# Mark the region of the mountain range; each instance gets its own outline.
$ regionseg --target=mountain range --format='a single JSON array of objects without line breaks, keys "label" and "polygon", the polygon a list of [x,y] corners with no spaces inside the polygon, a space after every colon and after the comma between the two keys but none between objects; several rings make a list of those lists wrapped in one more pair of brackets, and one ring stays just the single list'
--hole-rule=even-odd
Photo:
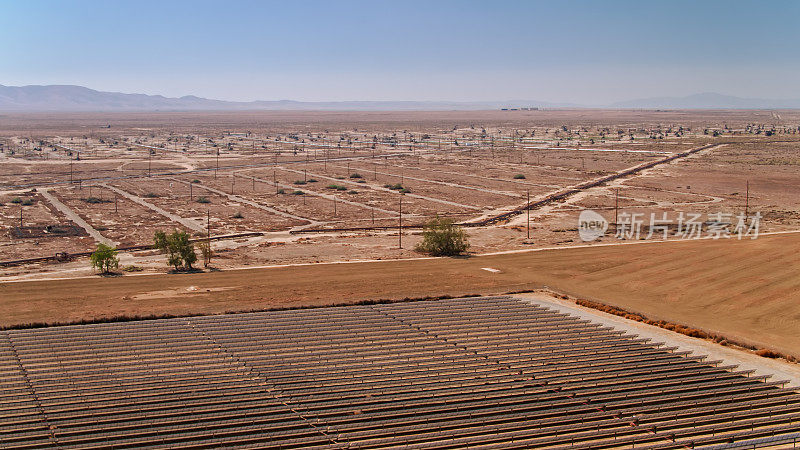
[{"label": "mountain range", "polygon": [[190,95],[177,98],[158,95],[132,94],[99,91],[80,86],[68,85],[54,85],[6,86],[0,85],[0,111],[15,112],[53,111],[63,112],[124,111],[213,111],[262,110],[350,110],[400,111],[423,110],[486,110],[506,108],[606,108],[633,109],[789,109],[800,108],[800,99],[785,100],[744,98],[713,93],[704,93],[681,97],[659,97],[636,99],[604,105],[586,105],[525,100],[463,102],[429,101],[360,101],[308,102],[288,100],[239,102],[208,99]]}]

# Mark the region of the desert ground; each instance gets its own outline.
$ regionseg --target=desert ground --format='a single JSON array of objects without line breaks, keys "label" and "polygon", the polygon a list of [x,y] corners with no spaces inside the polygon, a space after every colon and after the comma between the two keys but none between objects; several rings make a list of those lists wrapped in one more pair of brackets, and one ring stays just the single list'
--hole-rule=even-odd
[{"label": "desert ground", "polygon": [[[37,322],[66,322],[123,315],[210,313],[416,297],[497,293],[546,288],[713,332],[761,347],[800,357],[797,254],[800,225],[800,114],[795,111],[652,111],[550,110],[544,111],[406,112],[286,112],[71,114],[0,114],[0,298],[3,326]],[[149,248],[155,231],[184,230],[201,240],[211,235],[215,256],[202,274],[168,274],[164,256]],[[451,218],[465,227],[472,245],[466,258],[429,260],[414,250],[422,224],[436,216]],[[120,277],[95,276],[85,256],[101,241],[120,247]],[[593,209],[611,223],[605,236],[591,243],[580,240],[577,217],[585,209]],[[694,213],[703,231],[694,237],[675,227],[676,219]],[[737,216],[750,225],[758,213],[758,238],[737,238]],[[633,214],[643,221],[640,232],[614,236]],[[650,218],[668,218],[672,226],[656,227]]]}]

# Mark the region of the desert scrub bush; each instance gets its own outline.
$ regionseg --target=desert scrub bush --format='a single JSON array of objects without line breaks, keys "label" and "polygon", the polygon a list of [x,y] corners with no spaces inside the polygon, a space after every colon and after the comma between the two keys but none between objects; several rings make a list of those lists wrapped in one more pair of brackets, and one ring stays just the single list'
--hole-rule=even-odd
[{"label": "desert scrub bush", "polygon": [[232,218],[239,219],[243,219],[244,217],[242,213],[238,211],[232,216]]},{"label": "desert scrub bush", "polygon": [[34,204],[34,202],[32,199],[28,198],[24,199],[21,204],[24,206],[30,206]]},{"label": "desert scrub bush", "polygon": [[106,200],[96,197],[87,197],[87,198],[83,200],[87,203],[93,204],[108,203],[110,202],[110,200]]},{"label": "desert scrub bush", "polygon": [[275,192],[277,192],[277,194],[281,194],[281,195],[286,193],[285,189],[279,189]]},{"label": "desert scrub bush", "polygon": [[305,193],[301,190],[296,190],[291,194],[296,195],[302,195]]},{"label": "desert scrub bush", "polygon": [[195,184],[199,184],[202,182],[198,179],[195,179],[191,181],[191,183]]},{"label": "desert scrub bush", "polygon": [[356,181],[356,183],[365,184],[366,182],[366,180],[362,179],[360,179]]},{"label": "desert scrub bush", "polygon": [[348,189],[344,186],[335,184],[329,184],[327,187],[327,189],[335,190],[340,191],[345,191]]},{"label": "desert scrub bush", "polygon": [[358,173],[353,173],[351,174],[350,174],[349,178],[354,179],[361,179],[364,177]]},{"label": "desert scrub bush", "polygon": [[358,191],[354,190],[350,190],[346,192],[349,194],[358,194]]},{"label": "desert scrub bush", "polygon": [[407,188],[403,188],[398,191],[399,192],[403,194],[411,193],[411,190]]},{"label": "desert scrub bush", "polygon": [[315,183],[319,181],[313,178],[310,178],[306,181],[309,183]]},{"label": "desert scrub bush", "polygon": [[22,203],[22,199],[20,197],[16,197],[11,200],[11,203],[16,204],[20,204]]},{"label": "desert scrub bush", "polygon": [[204,267],[209,267],[211,260],[214,255],[214,252],[212,248],[209,240],[205,239],[206,240],[201,240],[197,242],[197,247],[199,248],[203,261]]},{"label": "desert scrub bush", "polygon": [[197,203],[206,204],[211,203],[209,199],[206,197],[202,196],[197,198]]},{"label": "desert scrub bush", "polygon": [[384,184],[383,187],[389,189],[401,191],[401,190],[405,189],[402,184],[398,183],[394,184]]},{"label": "desert scrub bush", "polygon": [[303,185],[307,184],[307,181],[301,180],[296,180],[292,183],[295,185]]},{"label": "desert scrub bush", "polygon": [[334,178],[339,180],[343,180],[346,178],[343,176],[336,176]]},{"label": "desert scrub bush", "polygon": [[513,179],[526,179],[526,176],[522,174],[515,174],[513,177]]},{"label": "desert scrub bush", "polygon": [[125,272],[140,272],[144,270],[142,267],[134,265],[127,265],[129,266],[125,266],[121,269]]},{"label": "desert scrub bush", "polygon": [[756,351],[757,355],[762,357],[771,358],[778,358],[782,356],[778,353],[768,349],[760,349]]},{"label": "desert scrub bush", "polygon": [[422,233],[423,239],[415,248],[416,251],[434,256],[456,256],[465,252],[469,247],[466,233],[450,219],[436,217],[425,224]]},{"label": "desert scrub bush", "polygon": [[144,195],[145,198],[157,198],[160,197],[156,194],[151,192]]}]

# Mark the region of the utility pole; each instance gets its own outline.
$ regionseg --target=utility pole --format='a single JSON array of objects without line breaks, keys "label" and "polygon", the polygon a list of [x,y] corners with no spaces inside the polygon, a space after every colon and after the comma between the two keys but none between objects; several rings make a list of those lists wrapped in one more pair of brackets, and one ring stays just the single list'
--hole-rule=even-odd
[{"label": "utility pole", "polygon": [[74,183],[73,182],[73,164],[74,163],[70,162],[70,184]]},{"label": "utility pole", "polygon": [[527,214],[527,239],[530,240],[530,206],[531,208],[530,201],[530,190],[527,190],[527,204],[526,208]]},{"label": "utility pole", "polygon": [[619,188],[615,189],[615,217],[614,221],[615,225],[615,232],[617,231],[618,225],[618,206]]},{"label": "utility pole", "polygon": [[217,177],[217,172],[219,168],[219,148],[217,148],[216,155],[216,165],[214,173],[215,180]]},{"label": "utility pole", "polygon": [[209,245],[210,245],[210,236],[211,238],[210,229],[210,209],[208,209],[207,212],[207,237]]},{"label": "utility pole", "polygon": [[277,195],[279,188],[278,190],[278,185],[276,176],[276,172],[277,171],[273,170],[273,181],[275,186],[276,192]]},{"label": "utility pole", "polygon": [[191,201],[193,197],[193,184],[191,181],[189,184],[190,190],[189,200],[191,203]]},{"label": "utility pole", "polygon": [[335,218],[337,215],[337,209],[336,196],[334,193],[333,197],[334,215]]},{"label": "utility pole", "polygon": [[115,209],[115,213],[118,213],[118,196],[115,192],[114,201]]},{"label": "utility pole", "polygon": [[152,150],[149,154],[148,165],[148,177],[151,177],[151,170],[152,154]]},{"label": "utility pole", "polygon": [[399,248],[402,249],[402,195],[404,194],[400,194],[399,201],[399,223],[398,232],[399,244]]}]

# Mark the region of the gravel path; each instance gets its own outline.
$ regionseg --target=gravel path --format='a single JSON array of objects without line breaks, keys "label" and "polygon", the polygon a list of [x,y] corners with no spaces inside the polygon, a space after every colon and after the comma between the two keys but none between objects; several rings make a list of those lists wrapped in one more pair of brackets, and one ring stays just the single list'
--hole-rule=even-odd
[{"label": "gravel path", "polygon": [[[316,173],[307,172],[307,175],[319,178],[325,178],[337,182],[349,184],[362,187],[369,187],[370,189],[392,193],[396,193],[398,192],[381,186],[365,183],[367,184],[353,182],[346,179],[342,180],[336,178],[323,175]],[[411,193],[407,193],[406,196],[448,205],[479,211],[481,211],[483,208],[471,205],[467,205],[440,199]],[[279,168],[282,170],[301,174],[305,173],[303,171],[286,168]]]},{"label": "gravel path", "polygon": [[[229,199],[237,202],[246,204],[253,207],[267,211],[273,214],[281,216],[286,218],[298,220],[306,222],[317,222],[307,218],[299,216],[283,211],[278,210],[244,198],[236,195],[227,193],[221,190],[200,184],[196,184],[195,186],[219,195],[228,197]],[[171,180],[186,184],[190,184],[188,182],[174,178],[168,178]]]},{"label": "gravel path", "polygon": [[[301,190],[309,195],[310,195],[350,205],[369,210],[373,210],[392,216],[397,215],[397,211],[391,211],[375,207],[365,204],[344,199],[335,196],[314,191],[307,189],[307,186],[301,186],[289,185],[281,183],[277,183],[279,188],[294,190]],[[238,176],[255,180],[264,183],[272,184],[274,185],[272,181],[265,179],[243,174],[238,174]]]},{"label": "gravel path", "polygon": [[696,355],[707,355],[710,360],[722,360],[724,365],[738,365],[739,370],[754,370],[756,375],[773,375],[773,381],[789,381],[788,386],[800,389],[800,364],[791,363],[781,360],[765,358],[746,351],[724,346],[705,340],[691,337],[664,329],[592,309],[580,306],[571,301],[554,297],[545,292],[513,295],[516,298],[558,310],[581,318],[612,327],[630,334],[636,334],[644,338],[649,338],[656,342],[665,342],[667,346],[678,346],[679,350],[690,351]]},{"label": "gravel path", "polygon": [[117,193],[130,200],[154,211],[166,217],[175,222],[179,223],[192,230],[199,232],[205,233],[206,229],[202,224],[192,219],[187,219],[171,213],[153,204],[146,201],[142,198],[120,189],[106,184],[101,184],[101,186],[105,187]]},{"label": "gravel path", "polygon": [[93,238],[99,243],[102,243],[114,247],[118,244],[101,235],[101,233],[89,224],[70,208],[61,202],[46,189],[40,189],[39,191],[55,208],[61,212],[68,218],[76,224],[81,227]]}]

